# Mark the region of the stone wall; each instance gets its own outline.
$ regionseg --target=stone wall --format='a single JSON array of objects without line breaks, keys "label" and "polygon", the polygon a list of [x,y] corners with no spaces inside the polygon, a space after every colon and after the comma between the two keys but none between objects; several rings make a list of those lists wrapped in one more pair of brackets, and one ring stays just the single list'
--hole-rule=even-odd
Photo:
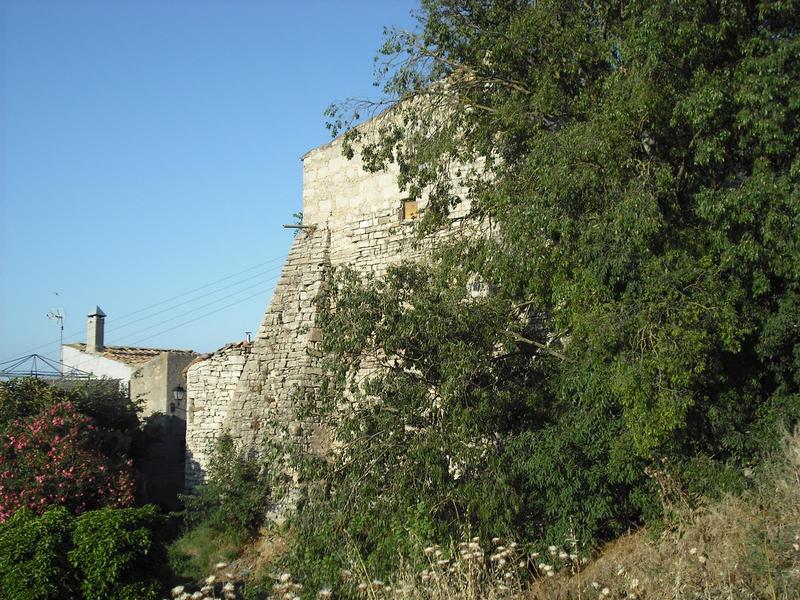
[{"label": "stone wall", "polygon": [[188,489],[193,488],[203,480],[209,457],[217,439],[222,431],[222,426],[246,361],[251,349],[251,344],[244,342],[236,344],[230,344],[210,355],[200,357],[187,367],[186,372],[187,403],[186,410],[186,443],[185,484]]},{"label": "stone wall", "polygon": [[[324,333],[317,328],[315,299],[322,290],[329,268],[346,264],[363,273],[381,273],[393,262],[412,259],[429,250],[441,236],[426,239],[424,244],[414,244],[415,219],[404,219],[403,207],[404,195],[396,184],[396,168],[376,174],[365,172],[359,159],[348,160],[342,154],[342,141],[338,139],[303,156],[303,228],[294,239],[280,278],[249,353],[236,360],[244,361],[234,390],[229,382],[237,373],[224,349],[190,368],[188,374],[188,394],[191,413],[187,419],[187,449],[191,457],[187,474],[187,487],[195,485],[205,466],[212,440],[223,430],[228,430],[241,447],[257,450],[265,437],[275,439],[298,436],[312,444],[325,445],[325,437],[314,422],[296,422],[292,411],[299,396],[316,393],[322,374],[317,346]],[[220,372],[226,372],[226,383],[222,384]],[[458,217],[466,213],[468,206],[462,206]]]},{"label": "stone wall", "polygon": [[[141,416],[145,418],[155,413],[160,413],[185,419],[185,405],[173,402],[173,391],[177,386],[186,387],[184,372],[187,366],[198,356],[192,352],[165,351],[137,367],[130,378],[130,394],[132,399],[142,403],[143,412]],[[171,410],[173,403],[176,410]]]}]

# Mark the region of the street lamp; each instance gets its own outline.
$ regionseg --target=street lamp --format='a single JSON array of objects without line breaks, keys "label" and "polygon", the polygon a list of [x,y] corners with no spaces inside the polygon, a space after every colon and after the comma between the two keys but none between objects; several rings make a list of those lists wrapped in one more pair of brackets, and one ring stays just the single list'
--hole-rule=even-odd
[{"label": "street lamp", "polygon": [[170,409],[172,413],[175,413],[177,407],[179,407],[181,403],[185,398],[186,394],[186,390],[180,385],[176,387],[172,391],[174,402],[170,403]]}]

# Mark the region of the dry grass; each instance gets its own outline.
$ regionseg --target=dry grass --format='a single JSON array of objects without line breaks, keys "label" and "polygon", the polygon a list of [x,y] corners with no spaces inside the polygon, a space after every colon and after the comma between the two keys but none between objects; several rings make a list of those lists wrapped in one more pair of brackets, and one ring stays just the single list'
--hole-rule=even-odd
[{"label": "dry grass", "polygon": [[[519,598],[523,592],[523,584],[519,573],[527,573],[527,558],[523,556],[515,543],[505,545],[498,537],[483,545],[477,537],[447,549],[434,544],[422,550],[428,567],[419,571],[400,565],[392,582],[387,582],[372,578],[362,562],[355,560],[352,570],[344,570],[341,574],[343,586],[353,595],[371,600],[398,599],[409,600],[423,599],[436,600],[469,598],[474,599],[498,600],[502,598]],[[273,586],[272,600],[294,600],[306,593],[301,583],[295,581],[290,573],[282,573]],[[331,598],[335,594],[329,589],[323,589],[316,592],[316,598]]]},{"label": "dry grass", "polygon": [[684,512],[658,540],[651,540],[644,531],[623,537],[608,545],[583,571],[581,580],[562,572],[551,578],[537,580],[529,587],[526,597],[530,599],[560,599],[577,598],[740,599],[751,598],[800,599],[800,431],[787,440],[783,456],[762,479],[754,492],[713,503],[698,511]]}]

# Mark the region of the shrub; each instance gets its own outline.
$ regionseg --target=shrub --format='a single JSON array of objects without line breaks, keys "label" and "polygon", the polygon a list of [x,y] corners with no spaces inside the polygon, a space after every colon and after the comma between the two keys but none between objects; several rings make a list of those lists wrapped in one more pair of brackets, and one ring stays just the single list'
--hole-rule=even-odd
[{"label": "shrub", "polygon": [[218,441],[214,452],[209,463],[208,480],[194,495],[183,497],[186,507],[186,516],[187,524],[192,526],[204,523],[219,531],[237,532],[247,537],[255,533],[264,521],[270,497],[270,490],[267,471],[263,462],[238,451],[229,435],[222,435]]},{"label": "shrub", "polygon": [[17,419],[34,415],[56,404],[70,400],[70,393],[65,389],[56,387],[43,380],[32,377],[10,379],[9,381],[0,381],[0,430],[4,429]]},{"label": "shrub", "polygon": [[153,533],[163,520],[153,505],[138,508],[114,509],[108,508],[85,513],[76,519],[73,537],[74,548],[69,553],[69,561],[81,580],[80,586],[85,598],[101,598],[109,600],[137,600],[157,597],[159,587],[158,578],[166,562],[166,554],[160,539]]},{"label": "shrub", "polygon": [[102,441],[97,435],[97,427],[91,418],[79,413],[71,402],[57,404],[38,415],[15,420],[0,436],[0,522],[11,516],[18,508],[27,507],[40,514],[55,504],[63,506],[76,514],[108,504],[119,508],[133,504],[135,484],[129,463],[103,453]]},{"label": "shrub", "polygon": [[0,525],[0,597],[18,600],[39,600],[71,597],[75,587],[75,580],[67,560],[67,551],[70,546],[72,518],[64,507],[57,507],[38,516],[27,508],[20,509],[9,519]]},{"label": "shrub", "polygon": [[238,532],[221,532],[206,523],[201,523],[183,534],[169,545],[167,550],[169,567],[173,574],[179,577],[183,577],[198,581],[203,579],[214,571],[215,565],[221,562],[228,563],[240,554],[242,545],[242,535]]}]

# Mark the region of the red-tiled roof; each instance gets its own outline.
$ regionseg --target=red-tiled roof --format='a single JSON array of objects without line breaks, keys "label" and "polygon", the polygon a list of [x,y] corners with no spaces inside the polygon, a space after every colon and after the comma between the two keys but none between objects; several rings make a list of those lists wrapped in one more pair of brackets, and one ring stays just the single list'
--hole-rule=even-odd
[{"label": "red-tiled roof", "polygon": [[[140,364],[148,361],[164,352],[184,353],[189,354],[193,351],[170,349],[144,348],[120,346],[106,346],[103,351],[96,354],[116,361],[128,364]],[[67,345],[83,352],[86,351],[86,343],[74,343]]]}]

